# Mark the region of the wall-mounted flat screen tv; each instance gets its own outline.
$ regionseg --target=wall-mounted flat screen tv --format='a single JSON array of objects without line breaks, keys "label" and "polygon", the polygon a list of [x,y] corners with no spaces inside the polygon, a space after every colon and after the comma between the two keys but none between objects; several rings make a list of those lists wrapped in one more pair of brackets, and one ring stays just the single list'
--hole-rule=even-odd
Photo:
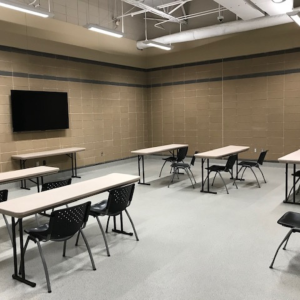
[{"label": "wall-mounted flat screen tv", "polygon": [[55,92],[35,91],[11,90],[11,104],[13,132],[49,130],[64,129],[69,129],[68,103],[68,95],[64,92]]}]

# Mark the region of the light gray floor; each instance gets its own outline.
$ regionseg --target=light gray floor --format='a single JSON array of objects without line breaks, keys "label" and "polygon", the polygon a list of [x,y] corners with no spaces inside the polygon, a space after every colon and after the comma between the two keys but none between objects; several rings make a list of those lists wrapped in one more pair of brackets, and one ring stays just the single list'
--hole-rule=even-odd
[{"label": "light gray floor", "polygon": [[[92,270],[87,252],[81,239],[80,247],[74,248],[74,238],[67,244],[67,258],[62,258],[62,244],[49,242],[42,245],[49,268],[50,278],[52,285],[52,294],[47,293],[46,282],[37,247],[32,243],[26,256],[26,269],[29,279],[37,282],[36,289],[12,280],[12,254],[11,247],[3,220],[0,215],[0,299],[110,299],[164,299],[197,299],[201,300],[270,299],[300,299],[300,237],[296,234],[291,237],[287,251],[280,251],[273,270],[268,268],[277,247],[289,229],[276,224],[277,220],[288,210],[300,211],[300,207],[282,203],[284,195],[284,170],[283,166],[269,164],[263,168],[268,184],[263,183],[258,173],[262,188],[258,188],[251,172],[245,174],[246,182],[238,182],[239,189],[237,191],[225,174],[230,194],[226,193],[219,178],[216,181],[214,189],[219,193],[214,195],[199,193],[201,176],[199,160],[193,169],[198,183],[194,190],[186,175],[181,175],[179,180],[168,188],[170,176],[168,166],[164,169],[162,178],[157,178],[162,163],[161,159],[146,159],[146,177],[151,186],[138,185],[129,211],[136,226],[140,241],[135,241],[134,237],[124,236],[109,233],[107,237],[112,257],[107,257],[102,236],[94,219],[90,218],[85,231],[93,253],[97,270]],[[114,172],[137,174],[137,164],[135,160],[104,165],[89,171],[79,170],[82,179],[74,179],[73,183]],[[36,192],[34,187],[29,191],[14,189],[10,190],[9,199]],[[107,194],[103,194],[90,198],[94,202],[105,198]],[[26,218],[25,226],[35,225],[34,218]],[[129,223],[125,219],[125,229],[131,230]],[[106,218],[102,218],[102,224],[105,225]]]}]

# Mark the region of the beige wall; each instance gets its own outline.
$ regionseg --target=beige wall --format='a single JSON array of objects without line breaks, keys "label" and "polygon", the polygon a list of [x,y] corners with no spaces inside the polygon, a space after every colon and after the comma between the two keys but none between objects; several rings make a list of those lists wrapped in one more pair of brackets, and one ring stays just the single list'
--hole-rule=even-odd
[{"label": "beige wall", "polygon": [[[39,54],[0,50],[0,71],[12,72],[0,77],[0,172],[19,168],[18,162],[12,161],[10,155],[73,146],[86,147],[87,151],[79,153],[78,160],[79,167],[130,157],[131,150],[145,147],[171,143],[189,143],[191,155],[195,150],[202,151],[231,144],[248,145],[252,148],[242,156],[255,159],[258,154],[253,150],[270,149],[267,159],[273,160],[300,147],[299,131],[300,127],[300,96],[299,85],[300,73],[296,70],[291,74],[271,76],[270,72],[295,69],[300,68],[300,52],[289,53],[223,61],[222,58],[284,49],[291,49],[297,47],[300,40],[295,38],[297,31],[291,24],[280,27],[192,43],[188,43],[186,49],[181,45],[176,46],[175,51],[167,54],[158,50],[138,52],[128,50],[135,45],[133,41],[123,41],[110,39],[109,44],[97,45],[101,40],[98,35],[92,35],[81,28],[74,29],[75,25],[69,24],[62,27],[63,21],[33,19],[27,16],[23,21],[17,15],[2,17],[2,25],[11,20],[10,26],[2,26],[0,31],[1,45],[92,60],[96,63],[77,62],[66,59],[45,57]],[[11,89],[62,91],[68,92],[69,98],[70,130],[42,132],[12,133],[9,97]],[[47,164],[66,169],[70,168],[70,160],[65,156],[46,159]],[[133,69],[98,65],[99,61],[137,67]],[[191,62],[200,62],[221,58],[218,63],[174,66]],[[101,83],[95,84],[83,82],[87,79],[116,83],[120,86]],[[155,67],[170,66],[172,67],[145,72],[144,66]],[[51,80],[43,78],[39,79],[30,78],[27,74],[46,76],[52,76]],[[246,75],[250,78],[237,78],[228,80],[227,76]],[[82,41],[76,40],[75,32],[84,37]],[[203,82],[189,84],[188,80],[202,80]],[[69,82],[67,78],[75,78],[82,82]],[[66,80],[55,80],[54,76],[66,78]],[[35,161],[30,161],[27,166],[35,166]],[[114,51],[108,51],[112,44],[116,47]],[[153,84],[157,86],[146,88],[142,86]],[[250,75],[260,73],[256,78]],[[120,50],[124,44],[124,53]],[[17,72],[24,75],[13,74]]]},{"label": "beige wall", "polygon": [[[143,85],[147,82],[145,72],[84,63],[55,58],[49,58],[41,56],[4,51],[0,51],[0,71],[13,72],[13,76],[0,76],[0,157],[1,172],[19,168],[18,162],[10,160],[12,154],[33,152],[73,146],[85,147],[86,151],[78,153],[78,166],[84,166],[129,157],[131,149],[143,148],[147,139],[147,128],[146,89],[142,87],[129,87],[124,85],[128,84]],[[12,133],[12,129],[10,109],[10,89],[57,91],[68,92],[69,104],[70,129],[53,131],[39,132]],[[54,80],[29,78],[26,74],[32,74],[44,76],[56,76],[68,78],[85,79],[119,83],[124,86],[116,86],[105,84],[94,84],[61,80]],[[63,169],[70,168],[70,160],[65,156],[46,158],[47,165],[58,166]],[[31,166],[35,165],[35,161],[29,161],[27,165]],[[21,72],[26,77],[21,77],[14,72]]]},{"label": "beige wall", "polygon": [[[159,87],[154,87],[150,89],[152,132],[153,145],[173,143],[188,143],[190,155],[196,150],[203,151],[232,144],[250,146],[250,151],[244,153],[241,157],[252,158],[257,158],[258,154],[254,152],[254,148],[258,153],[263,149],[269,149],[267,160],[277,160],[277,158],[300,148],[300,87],[299,83],[300,75],[300,49],[298,52],[239,59],[228,61],[185,67],[178,67],[153,71],[148,74],[150,84],[174,83],[169,86]],[[179,81],[186,81],[200,79],[205,82],[198,83],[173,85]],[[289,71],[294,70],[294,74],[276,75],[275,71]],[[246,75],[250,78],[230,79],[225,77]],[[221,78],[215,82],[213,78]]]}]

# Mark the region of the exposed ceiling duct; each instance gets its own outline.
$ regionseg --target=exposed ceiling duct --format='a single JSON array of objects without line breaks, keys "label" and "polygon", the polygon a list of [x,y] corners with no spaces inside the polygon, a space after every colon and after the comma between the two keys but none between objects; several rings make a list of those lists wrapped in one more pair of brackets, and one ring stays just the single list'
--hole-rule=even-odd
[{"label": "exposed ceiling duct", "polygon": [[[164,44],[170,44],[179,43],[214,37],[243,32],[285,24],[293,22],[289,16],[286,13],[293,10],[293,0],[287,0],[282,3],[277,4],[269,0],[213,0],[216,2],[237,15],[241,20],[195,29],[188,30],[181,32],[153,39],[153,41]],[[143,41],[137,41],[137,49],[144,49],[150,47]]]}]

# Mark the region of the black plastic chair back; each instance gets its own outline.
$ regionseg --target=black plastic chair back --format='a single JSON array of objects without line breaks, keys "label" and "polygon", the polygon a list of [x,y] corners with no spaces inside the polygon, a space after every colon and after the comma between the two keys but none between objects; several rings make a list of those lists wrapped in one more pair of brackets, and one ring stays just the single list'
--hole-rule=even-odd
[{"label": "black plastic chair back", "polygon": [[69,239],[79,231],[79,229],[84,228],[86,223],[88,219],[91,202],[87,202],[79,205],[58,210],[52,212],[50,217],[48,233],[48,239],[56,241]]},{"label": "black plastic chair back", "polygon": [[130,185],[110,190],[109,195],[107,206],[107,214],[110,215],[117,215],[124,210],[130,205],[133,195],[135,187],[134,183]]},{"label": "black plastic chair back", "polygon": [[7,200],[8,196],[8,190],[1,190],[0,193],[0,202],[5,202]]},{"label": "black plastic chair back", "polygon": [[193,156],[190,164],[193,166],[194,166],[195,160],[196,159],[195,154],[200,153],[198,152],[200,151],[195,151],[195,153]]},{"label": "black plastic chair back", "polygon": [[183,147],[185,148],[179,148],[177,156],[177,162],[180,162],[184,160],[186,156],[188,151],[188,147]]},{"label": "black plastic chair back", "polygon": [[42,186],[42,192],[45,191],[51,190],[57,188],[69,185],[71,184],[72,178],[70,178],[68,179],[59,181],[44,183]]},{"label": "black plastic chair back", "polygon": [[224,171],[227,172],[230,170],[232,170],[235,163],[237,159],[237,155],[233,155],[229,156],[229,157],[226,164]]},{"label": "black plastic chair back", "polygon": [[261,152],[259,157],[257,161],[257,163],[260,163],[258,164],[263,165],[264,160],[266,155],[268,151],[269,150],[266,150]]}]

